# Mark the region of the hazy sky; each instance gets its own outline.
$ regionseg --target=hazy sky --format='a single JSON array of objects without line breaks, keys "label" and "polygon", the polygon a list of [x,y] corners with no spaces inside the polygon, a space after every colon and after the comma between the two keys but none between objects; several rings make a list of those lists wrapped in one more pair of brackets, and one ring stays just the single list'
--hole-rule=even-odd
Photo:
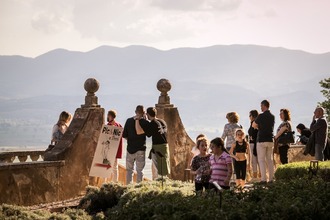
[{"label": "hazy sky", "polygon": [[330,0],[0,0],[0,55],[20,55],[34,57],[57,48],[79,51],[87,51],[102,45],[107,45],[123,47],[130,45],[145,45],[165,50],[180,47],[202,47],[216,45],[247,44],[253,44],[302,50],[314,53],[330,52]]}]

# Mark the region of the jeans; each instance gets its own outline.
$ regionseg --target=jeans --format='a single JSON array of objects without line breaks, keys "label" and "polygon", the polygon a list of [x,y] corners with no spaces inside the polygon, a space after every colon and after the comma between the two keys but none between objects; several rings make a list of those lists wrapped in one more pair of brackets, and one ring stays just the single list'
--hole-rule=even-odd
[{"label": "jeans", "polygon": [[319,144],[315,144],[315,159],[321,161],[325,160],[324,159],[324,155],[323,153],[325,146]]},{"label": "jeans", "polygon": [[266,169],[268,166],[269,181],[273,181],[274,173],[274,166],[273,153],[274,143],[272,142],[260,142],[258,143],[257,144],[257,155],[260,169],[261,175],[261,181],[267,181],[266,174]]},{"label": "jeans", "polygon": [[131,154],[127,152],[126,157],[126,184],[130,184],[132,181],[134,166],[134,162],[136,162],[137,179],[137,183],[141,182],[143,179],[143,172],[142,172],[145,166],[145,155],[146,155],[145,151],[138,151],[132,154]]}]

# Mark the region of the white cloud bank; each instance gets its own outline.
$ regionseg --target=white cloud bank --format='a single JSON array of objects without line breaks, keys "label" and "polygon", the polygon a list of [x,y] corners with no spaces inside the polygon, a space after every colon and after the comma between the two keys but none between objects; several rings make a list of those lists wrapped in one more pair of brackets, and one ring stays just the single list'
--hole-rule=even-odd
[{"label": "white cloud bank", "polygon": [[330,36],[330,14],[328,10],[330,6],[330,1],[324,0],[315,1],[311,0],[302,1],[298,0],[251,0],[247,1],[237,0],[180,0],[176,1],[170,0],[58,0],[0,0],[0,55],[10,55],[15,54],[29,56],[36,56],[56,48],[65,48],[71,50],[87,51],[102,45],[124,46],[140,44],[155,47],[161,49],[168,49],[180,47],[201,47],[219,44],[253,44],[284,47],[292,49],[298,49],[316,53],[330,52],[330,46],[328,40]]}]

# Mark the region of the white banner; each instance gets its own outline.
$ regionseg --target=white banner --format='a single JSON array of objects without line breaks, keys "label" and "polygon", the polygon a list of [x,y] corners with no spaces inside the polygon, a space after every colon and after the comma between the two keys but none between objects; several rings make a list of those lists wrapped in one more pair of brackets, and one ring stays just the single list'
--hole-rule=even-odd
[{"label": "white banner", "polygon": [[89,175],[90,176],[108,178],[112,171],[112,166],[115,162],[116,156],[120,141],[122,137],[123,128],[121,127],[112,126],[108,125],[104,125],[100,134],[97,145],[92,164]]}]

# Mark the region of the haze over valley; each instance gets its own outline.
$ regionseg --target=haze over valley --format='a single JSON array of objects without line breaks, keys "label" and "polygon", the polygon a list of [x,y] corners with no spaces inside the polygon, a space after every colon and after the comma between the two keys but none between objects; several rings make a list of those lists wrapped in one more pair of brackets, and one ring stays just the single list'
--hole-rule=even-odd
[{"label": "haze over valley", "polygon": [[143,46],[131,46],[122,48],[106,46],[102,46],[87,52],[81,52],[56,49],[35,58],[16,56],[0,56],[0,71],[1,77],[0,96],[0,146],[48,146],[52,127],[62,110],[73,112],[84,103],[85,92],[83,86],[86,79],[92,77],[100,81],[100,89],[96,94],[99,99],[99,103],[105,110],[116,109],[118,113],[118,120],[123,126],[127,117],[133,116],[136,105],[154,106],[158,101],[159,92],[155,86],[160,78],[168,78],[173,85],[170,93],[171,103],[178,107],[181,118],[189,135],[193,139],[200,133],[205,133],[210,138],[220,136],[224,125],[227,121],[225,116],[228,111],[237,111],[241,118],[240,122],[246,130],[249,125],[248,112],[253,109],[260,111],[260,100],[269,99],[271,103],[271,110],[276,117],[275,130],[279,123],[279,108],[290,108],[294,126],[301,122],[309,126],[315,106],[324,99],[318,82],[330,76],[330,53],[314,54],[301,51],[252,45],[240,45],[222,46],[218,45],[204,48],[179,48],[165,51]]}]

